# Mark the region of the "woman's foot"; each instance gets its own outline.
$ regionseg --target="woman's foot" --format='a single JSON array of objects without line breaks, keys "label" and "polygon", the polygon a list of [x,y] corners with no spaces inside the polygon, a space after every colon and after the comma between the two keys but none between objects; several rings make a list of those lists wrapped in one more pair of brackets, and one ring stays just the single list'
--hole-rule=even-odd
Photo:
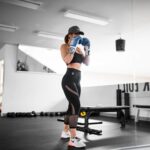
[{"label": "woman's foot", "polygon": [[86,145],[80,138],[76,137],[72,138],[70,138],[70,140],[68,144],[68,146],[79,148],[85,148],[86,146]]},{"label": "woman's foot", "polygon": [[68,132],[62,131],[61,138],[64,139],[69,139],[70,137],[70,133],[71,132],[67,131]]}]

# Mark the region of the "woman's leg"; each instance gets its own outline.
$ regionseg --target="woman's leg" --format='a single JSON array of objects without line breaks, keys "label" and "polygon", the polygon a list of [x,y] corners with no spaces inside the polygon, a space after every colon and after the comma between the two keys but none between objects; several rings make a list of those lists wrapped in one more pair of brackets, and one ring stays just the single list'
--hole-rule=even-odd
[{"label": "woman's leg", "polygon": [[[75,107],[77,108],[76,113],[77,111],[77,115],[72,115],[70,118],[70,122],[76,122],[76,125],[74,126],[77,126],[77,123],[80,109],[80,100],[79,100],[81,92],[81,87],[79,82],[78,84],[74,84],[76,90],[78,94],[77,97],[78,95],[77,100],[79,102]],[[77,137],[76,132],[77,131],[76,128],[77,127],[73,128],[70,128],[71,137]]]},{"label": "woman's leg", "polygon": [[61,137],[62,139],[66,139],[70,138],[70,132],[69,128],[70,130],[69,123],[69,117],[70,117],[69,113],[71,110],[70,104],[69,102],[68,109],[65,116],[64,117],[64,128],[62,132]]},{"label": "woman's leg", "polygon": [[67,111],[65,116],[64,117],[64,132],[68,132],[69,130],[69,120],[71,109],[71,104],[69,103]]},{"label": "woman's leg", "polygon": [[76,128],[71,128],[73,129],[70,129],[71,138],[77,137],[76,130]]},{"label": "woman's leg", "polygon": [[69,130],[69,124],[64,123],[64,130],[63,128],[64,132],[68,132]]},{"label": "woman's leg", "polygon": [[69,115],[70,113],[69,120],[69,125],[70,129],[71,137],[76,137],[76,130],[78,118],[79,113],[80,109],[80,101],[79,97],[80,95],[79,90],[75,83],[74,82],[66,85],[65,86],[65,94],[69,102],[69,108],[67,112]]},{"label": "woman's leg", "polygon": [[77,132],[76,127],[77,127],[78,115],[71,115],[69,118],[69,122],[70,132],[71,138],[77,137],[76,130]]}]

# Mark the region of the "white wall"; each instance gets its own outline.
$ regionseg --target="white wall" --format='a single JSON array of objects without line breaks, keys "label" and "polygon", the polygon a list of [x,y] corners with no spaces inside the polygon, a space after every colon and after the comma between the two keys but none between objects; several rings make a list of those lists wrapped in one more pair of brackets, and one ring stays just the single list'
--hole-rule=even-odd
[{"label": "white wall", "polygon": [[[117,86],[115,85],[109,85],[105,86],[101,86],[87,87],[82,89],[81,100],[82,107],[83,106],[97,106],[95,107],[100,106],[116,106],[116,92]],[[117,113],[111,112],[112,113],[108,112],[109,113],[101,113],[101,115],[113,116]]]},{"label": "white wall", "polygon": [[[3,65],[1,63],[0,66],[0,103],[1,105],[3,92],[3,86],[2,88],[3,84],[2,86],[3,82],[2,80],[3,76],[3,67],[2,69]],[[4,50],[2,49],[3,45],[0,41],[0,61],[3,61],[4,59]],[[0,106],[0,107],[1,107],[2,106]]]},{"label": "white wall", "polygon": [[102,106],[100,105],[105,106],[116,106],[116,90],[117,86],[113,85],[108,85],[110,86],[103,86],[87,87],[82,89],[81,100],[81,104],[84,106]]},{"label": "white wall", "polygon": [[[16,63],[17,45],[5,45],[4,49],[5,53],[5,77],[4,94],[3,109],[3,113],[10,112],[12,111],[17,112],[21,111],[21,112],[34,110],[39,112],[40,111],[52,111],[65,110],[67,106],[67,102],[61,87],[61,81],[62,75],[52,74],[43,73],[27,72],[16,72]],[[92,105],[97,106],[98,104],[107,105],[115,105],[115,87],[113,86],[106,86],[102,87],[96,86],[94,87],[86,87],[82,88],[81,98],[81,102],[82,106]]]},{"label": "white wall", "polygon": [[[61,83],[62,75],[54,74],[55,73],[49,74],[45,73],[25,72],[16,72],[16,59],[17,45],[5,45],[3,49],[5,53],[4,52],[5,66],[4,88],[3,105],[3,110],[2,108],[3,113],[12,112],[25,112],[34,110],[38,112],[43,111],[62,111],[66,110],[67,106],[67,101],[65,97],[61,87]],[[81,100],[81,106],[98,106],[102,105],[109,106],[116,106],[116,93],[117,85],[108,85],[104,86],[82,87]],[[135,92],[130,92],[131,110],[131,115],[134,115],[134,111],[131,105],[135,103],[138,104],[149,104],[150,95],[149,91],[143,91],[138,90],[135,97]],[[141,115],[149,118],[149,114],[146,112]],[[139,89],[143,87],[143,83],[139,84]],[[122,84],[120,87],[123,88]]]},{"label": "white wall", "polygon": [[3,91],[3,74],[4,66],[3,68],[4,64],[3,60],[0,60],[0,105],[2,103],[2,99]]},{"label": "white wall", "polygon": [[5,73],[4,86],[3,109],[3,113],[10,112],[20,112],[18,111],[25,112],[34,110],[37,111],[57,111],[65,108],[66,106],[66,100],[64,100],[64,97],[61,86],[61,76],[54,74],[42,73],[22,72],[16,72],[16,59],[17,45],[5,45],[4,49],[5,53]]},{"label": "white wall", "polygon": [[0,60],[4,59],[4,52],[3,48],[0,47]]}]

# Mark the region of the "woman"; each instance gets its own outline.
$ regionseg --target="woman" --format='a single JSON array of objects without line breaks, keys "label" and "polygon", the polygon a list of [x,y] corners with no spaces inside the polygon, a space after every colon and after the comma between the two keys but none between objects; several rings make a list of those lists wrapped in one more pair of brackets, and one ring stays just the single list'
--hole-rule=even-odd
[{"label": "woman", "polygon": [[62,80],[62,87],[65,95],[69,103],[67,112],[64,118],[64,129],[62,133],[61,138],[70,138],[70,140],[68,144],[68,146],[79,147],[84,147],[86,146],[84,142],[78,138],[76,134],[76,130],[79,112],[80,112],[80,97],[81,89],[80,85],[81,75],[81,65],[83,62],[87,65],[88,65],[88,61],[89,56],[85,55],[85,48],[84,50],[85,45],[82,45],[82,43],[83,37],[82,39],[80,35],[84,35],[84,34],[80,29],[78,26],[73,26],[69,28],[68,33],[65,37],[65,44],[62,44],[60,49],[62,58],[65,63],[66,63],[67,67],[67,71]]}]

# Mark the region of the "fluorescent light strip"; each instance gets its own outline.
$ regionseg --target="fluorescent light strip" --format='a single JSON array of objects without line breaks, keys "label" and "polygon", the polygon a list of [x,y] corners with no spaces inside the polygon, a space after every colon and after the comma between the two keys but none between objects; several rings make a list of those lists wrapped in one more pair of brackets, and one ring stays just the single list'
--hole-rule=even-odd
[{"label": "fluorescent light strip", "polygon": [[101,17],[97,17],[82,13],[76,11],[68,10],[64,13],[65,18],[66,17],[67,17],[83,21],[88,22],[95,24],[102,25],[107,25],[109,23],[108,19],[103,18]]},{"label": "fluorescent light strip", "polygon": [[27,8],[36,10],[37,9],[43,4],[42,2],[33,0],[1,0],[4,2],[15,5]]},{"label": "fluorescent light strip", "polygon": [[43,3],[41,2],[30,0],[18,0],[26,3],[28,3],[39,6]]},{"label": "fluorescent light strip", "polygon": [[43,37],[54,39],[59,40],[64,40],[64,37],[62,37],[53,33],[46,32],[40,31],[36,33],[38,34],[36,35]]},{"label": "fluorescent light strip", "polygon": [[8,31],[11,32],[15,32],[18,28],[19,27],[6,25],[4,24],[0,24],[0,30]]}]

